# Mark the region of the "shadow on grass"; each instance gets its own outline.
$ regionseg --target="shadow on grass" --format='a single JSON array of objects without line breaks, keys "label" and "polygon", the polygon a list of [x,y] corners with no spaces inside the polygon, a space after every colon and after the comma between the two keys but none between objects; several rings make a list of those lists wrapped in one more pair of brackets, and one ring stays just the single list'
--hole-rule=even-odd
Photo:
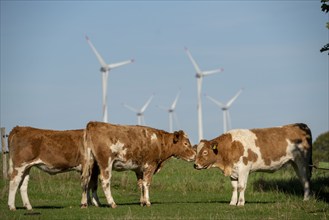
[{"label": "shadow on grass", "polygon": [[[158,202],[160,201],[151,202],[151,206],[156,205],[177,204],[205,204],[203,205],[210,204],[225,204],[229,205],[230,201],[225,201],[211,200],[209,201],[170,201]],[[129,202],[125,203],[117,203],[118,206],[140,206],[140,203],[138,202]],[[246,203],[251,204],[265,204],[276,203],[273,201],[254,201],[256,202],[250,201],[246,201]],[[110,208],[110,206],[106,204],[103,204],[99,207],[104,208]]]},{"label": "shadow on grass", "polygon": [[[253,183],[254,190],[259,191],[279,191],[284,193],[287,194],[299,196],[302,198],[304,193],[303,190],[302,186],[300,182],[297,178],[277,180],[265,180],[261,178]],[[329,177],[319,177],[315,179],[311,179],[311,190],[313,194],[316,199],[321,200],[327,203],[329,203]]]}]

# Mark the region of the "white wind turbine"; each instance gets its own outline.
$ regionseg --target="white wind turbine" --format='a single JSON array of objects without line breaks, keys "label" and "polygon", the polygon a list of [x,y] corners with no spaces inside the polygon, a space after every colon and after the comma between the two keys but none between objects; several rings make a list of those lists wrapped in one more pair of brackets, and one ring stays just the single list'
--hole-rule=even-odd
[{"label": "white wind turbine", "polygon": [[138,125],[145,125],[144,114],[145,111],[152,100],[154,96],[155,95],[152,95],[143,106],[142,108],[138,110],[138,109],[132,107],[124,103],[123,104],[126,108],[136,113],[138,122]]},{"label": "white wind turbine", "polygon": [[197,85],[197,102],[198,122],[198,131],[199,141],[203,139],[203,131],[202,112],[202,102],[201,98],[202,88],[202,80],[204,76],[206,76],[217,73],[221,72],[225,69],[221,68],[213,70],[205,71],[201,71],[201,70],[189,51],[185,46],[185,50],[194,67],[196,71]]},{"label": "white wind turbine", "polygon": [[179,90],[178,94],[177,94],[175,99],[169,109],[164,107],[159,106],[159,108],[160,108],[167,111],[169,114],[169,132],[173,133],[173,120],[175,119],[177,126],[178,124],[178,122],[177,117],[175,113],[175,111],[176,105],[180,95],[180,91]]},{"label": "white wind turbine", "polygon": [[231,123],[230,118],[229,109],[233,103],[241,93],[243,90],[244,89],[240,89],[236,95],[232,98],[225,104],[222,103],[209,96],[206,96],[206,97],[222,109],[223,113],[223,132],[226,133],[230,128],[231,130]]},{"label": "white wind turbine", "polygon": [[134,62],[134,60],[133,59],[117,63],[111,64],[107,64],[102,57],[98,52],[90,40],[88,36],[85,36],[87,41],[97,58],[101,66],[100,70],[102,73],[102,103],[103,115],[103,122],[108,122],[107,97],[107,86],[109,71],[112,69]]}]

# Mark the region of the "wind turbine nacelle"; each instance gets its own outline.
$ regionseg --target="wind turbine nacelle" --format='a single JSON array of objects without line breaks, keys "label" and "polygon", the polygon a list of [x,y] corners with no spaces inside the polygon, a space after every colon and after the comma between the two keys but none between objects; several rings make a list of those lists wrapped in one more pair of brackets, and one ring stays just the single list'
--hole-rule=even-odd
[{"label": "wind turbine nacelle", "polygon": [[105,72],[109,71],[109,68],[103,67],[101,67],[100,70],[101,72]]},{"label": "wind turbine nacelle", "polygon": [[202,74],[198,73],[196,73],[195,77],[197,78],[201,78],[202,76]]},{"label": "wind turbine nacelle", "polygon": [[137,113],[137,116],[143,116],[143,113],[139,113],[141,112]]}]

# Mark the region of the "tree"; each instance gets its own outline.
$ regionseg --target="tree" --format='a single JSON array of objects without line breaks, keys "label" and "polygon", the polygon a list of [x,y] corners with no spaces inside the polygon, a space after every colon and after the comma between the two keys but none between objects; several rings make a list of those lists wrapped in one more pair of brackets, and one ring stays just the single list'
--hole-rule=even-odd
[{"label": "tree", "polygon": [[[321,3],[323,3],[321,6],[321,10],[326,13],[328,13],[329,11],[329,5],[326,3],[329,2],[329,0],[321,0]],[[320,52],[328,51],[329,49],[329,43],[325,45],[320,49]],[[329,23],[328,21],[326,26],[329,30]],[[329,53],[328,54],[329,56]]]},{"label": "tree", "polygon": [[313,144],[313,161],[316,166],[320,160],[321,161],[329,162],[329,131],[327,132],[322,134],[317,137]]}]

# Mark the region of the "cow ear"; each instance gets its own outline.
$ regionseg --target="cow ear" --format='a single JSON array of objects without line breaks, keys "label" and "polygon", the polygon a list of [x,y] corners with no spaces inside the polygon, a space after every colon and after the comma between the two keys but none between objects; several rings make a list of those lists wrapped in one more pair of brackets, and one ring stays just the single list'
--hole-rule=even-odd
[{"label": "cow ear", "polygon": [[217,156],[218,153],[218,147],[217,143],[213,143],[211,146],[211,147],[213,151]]},{"label": "cow ear", "polygon": [[181,132],[176,131],[174,132],[173,143],[175,144],[179,141],[180,133]]}]

